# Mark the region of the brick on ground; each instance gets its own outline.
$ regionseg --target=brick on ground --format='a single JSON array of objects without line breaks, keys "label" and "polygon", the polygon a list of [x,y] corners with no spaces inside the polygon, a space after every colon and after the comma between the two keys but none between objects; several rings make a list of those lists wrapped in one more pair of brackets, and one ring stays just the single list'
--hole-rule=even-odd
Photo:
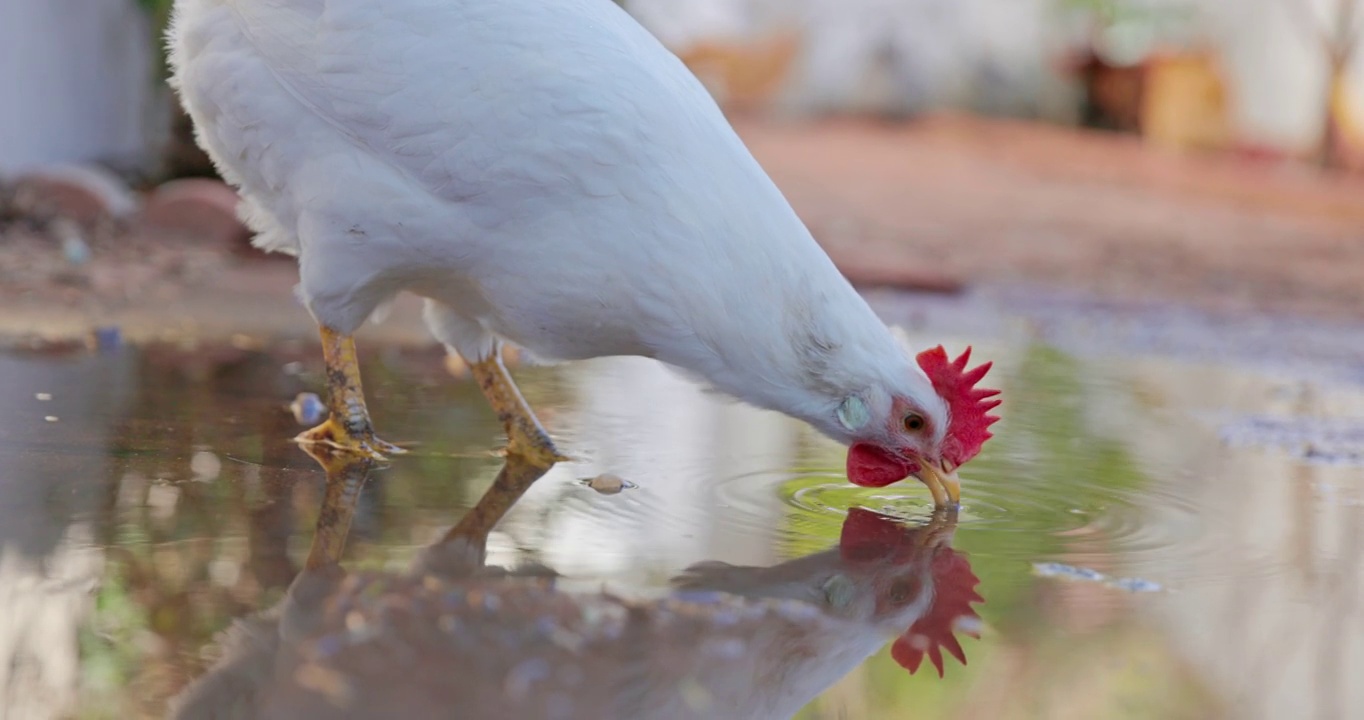
[{"label": "brick on ground", "polygon": [[238,196],[232,188],[217,180],[189,178],[169,182],[155,189],[148,197],[141,220],[141,228],[147,233],[186,239],[202,245],[218,247],[231,252],[241,251],[249,247],[250,231],[237,216]]}]

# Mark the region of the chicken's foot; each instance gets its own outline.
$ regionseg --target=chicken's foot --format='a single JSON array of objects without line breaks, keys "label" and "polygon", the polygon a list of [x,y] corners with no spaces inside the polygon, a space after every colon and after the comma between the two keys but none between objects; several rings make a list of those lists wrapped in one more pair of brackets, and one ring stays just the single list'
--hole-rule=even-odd
[{"label": "chicken's foot", "polygon": [[339,333],[323,325],[320,331],[329,390],[328,403],[330,415],[324,423],[297,436],[296,440],[303,444],[320,444],[382,460],[386,454],[402,454],[406,450],[382,440],[375,435],[365,401],[356,351],[353,337]]},{"label": "chicken's foot", "polygon": [[556,463],[568,459],[557,451],[552,441],[524,399],[505,366],[500,351],[495,350],[488,358],[470,365],[471,373],[500,421],[504,426],[508,439],[507,456],[518,456],[528,466],[547,470]]}]

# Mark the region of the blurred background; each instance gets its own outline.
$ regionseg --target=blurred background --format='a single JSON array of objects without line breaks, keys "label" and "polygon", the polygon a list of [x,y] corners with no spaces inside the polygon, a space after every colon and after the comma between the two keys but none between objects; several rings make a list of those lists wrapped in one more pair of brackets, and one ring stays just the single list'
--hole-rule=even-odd
[{"label": "blurred background", "polygon": [[[944,291],[969,283],[1037,282],[1148,300],[1174,297],[1216,305],[1334,314],[1364,301],[1364,280],[1356,271],[1364,218],[1364,60],[1356,50],[1364,25],[1356,0],[622,0],[622,4],[699,75],[814,233],[848,276],[858,283]],[[171,0],[13,0],[0,8],[0,225],[43,230],[49,238],[19,260],[0,258],[0,276],[51,315],[56,296],[100,292],[98,309],[178,282],[224,255],[255,257],[234,211],[236,200],[193,141],[192,127],[166,84],[161,42]],[[133,266],[83,279],[90,256],[112,265],[121,252]]]},{"label": "blurred background", "polygon": [[[1361,25],[1354,0],[791,0],[625,0],[621,3],[690,66],[728,110],[789,118],[834,113],[865,113],[899,118],[955,110],[1130,132],[1164,148],[1287,156],[1339,167],[1358,167],[1364,80],[1356,47]],[[7,110],[0,118],[0,169],[9,174],[56,162],[103,162],[128,172],[177,174],[204,171],[185,141],[186,127],[160,79],[164,68],[158,42],[171,0],[15,0],[0,7],[0,44],[4,53],[0,92]]]},{"label": "blurred background", "polygon": [[[973,467],[973,513],[959,534],[981,577],[990,632],[946,678],[907,676],[883,653],[833,687],[802,718],[947,717],[1359,717],[1364,563],[1364,394],[1364,172],[1364,12],[1355,0],[628,0],[621,3],[698,74],[837,265],[919,343],[975,344],[1012,400],[996,440]],[[319,473],[286,439],[299,429],[286,406],[299,390],[321,389],[313,323],[293,298],[294,264],[258,253],[166,84],[161,42],[169,0],[0,0],[0,693],[0,717],[159,717],[166,700],[211,665],[214,638],[234,621],[276,601],[297,571],[321,494]],[[715,400],[657,367],[612,361],[527,373],[526,391],[553,432],[595,448],[602,469],[623,473],[642,488],[622,501],[591,495],[567,469],[537,488],[498,538],[497,561],[527,557],[587,575],[631,574],[657,580],[700,558],[763,565],[829,547],[852,495],[838,475],[841,451],[794,422]],[[497,468],[485,452],[499,432],[473,386],[448,367],[407,299],[360,336],[377,420],[395,434],[463,455],[417,458],[393,469],[362,502],[349,557],[357,567],[397,569],[477,498]],[[1151,593],[1038,576],[1033,562],[1054,561],[1151,583]]]}]

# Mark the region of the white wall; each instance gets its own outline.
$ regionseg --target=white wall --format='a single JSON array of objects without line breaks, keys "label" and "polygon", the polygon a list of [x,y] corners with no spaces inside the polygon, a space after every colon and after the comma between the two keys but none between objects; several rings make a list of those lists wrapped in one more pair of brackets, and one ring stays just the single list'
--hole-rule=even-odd
[{"label": "white wall", "polygon": [[44,164],[104,160],[145,162],[149,123],[159,105],[154,103],[153,52],[146,19],[133,0],[0,0],[0,177]]},{"label": "white wall", "polygon": [[[1304,24],[1288,10],[1293,2],[1306,7],[1320,29],[1336,18],[1338,0],[1202,0],[1210,35],[1224,53],[1240,131],[1247,140],[1293,148],[1308,148],[1318,141],[1324,120],[1324,100],[1328,69],[1324,52]],[[1364,111],[1364,53],[1357,53],[1351,70],[1352,94],[1360,109]],[[1364,21],[1355,31],[1364,33]]]}]

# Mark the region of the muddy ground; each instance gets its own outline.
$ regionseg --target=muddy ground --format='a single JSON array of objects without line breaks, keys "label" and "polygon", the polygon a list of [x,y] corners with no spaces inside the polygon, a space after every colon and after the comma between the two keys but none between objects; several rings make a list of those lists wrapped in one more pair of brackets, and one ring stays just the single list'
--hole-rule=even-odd
[{"label": "muddy ground", "polygon": [[[1019,123],[945,117],[896,126],[858,119],[792,124],[768,120],[738,120],[739,132],[840,266],[855,282],[951,292],[964,287],[1037,286],[1077,290],[1102,298],[1142,302],[1171,302],[1224,311],[1353,318],[1364,308],[1364,178],[1326,175],[1305,165],[1241,157],[1181,157],[1150,150],[1131,138]],[[89,236],[90,260],[76,265],[52,238],[11,225],[0,239],[0,331],[8,335],[78,336],[99,325],[119,326],[127,336],[168,338],[209,334],[296,335],[313,332],[306,314],[292,298],[293,263],[182,237],[143,237],[106,228]],[[426,342],[410,301],[403,301],[390,320],[367,331],[394,340]]]}]

